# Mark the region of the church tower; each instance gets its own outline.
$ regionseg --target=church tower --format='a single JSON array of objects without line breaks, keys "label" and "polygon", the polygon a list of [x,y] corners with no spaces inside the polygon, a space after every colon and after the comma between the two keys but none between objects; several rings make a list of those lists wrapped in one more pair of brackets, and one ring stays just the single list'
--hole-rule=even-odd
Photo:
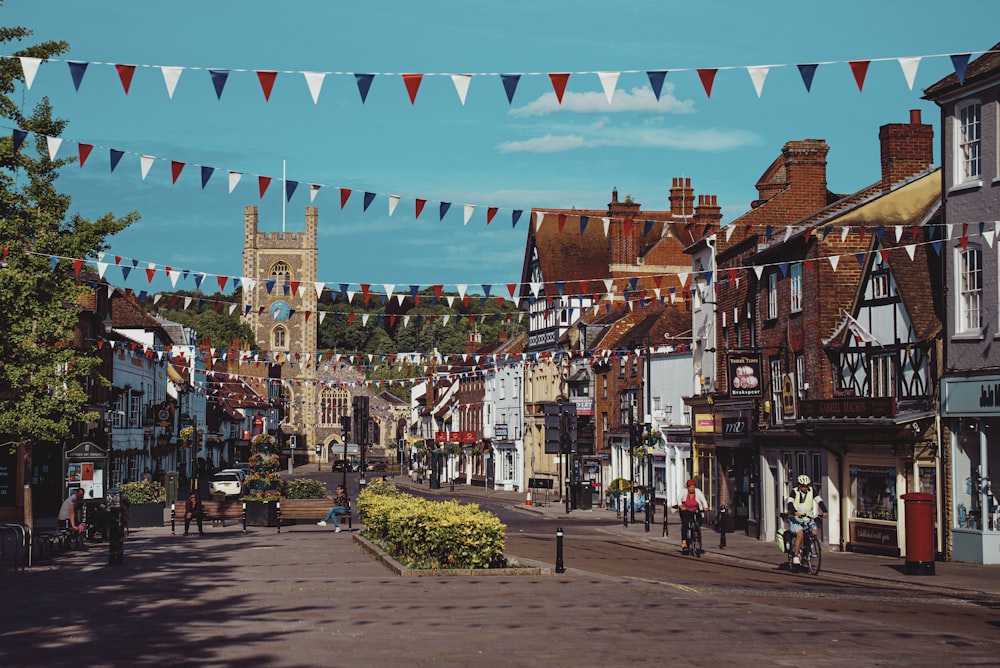
[{"label": "church tower", "polygon": [[243,276],[253,283],[243,285],[244,320],[250,325],[260,350],[269,352],[274,360],[282,363],[282,395],[286,401],[285,434],[297,434],[297,448],[305,448],[311,454],[319,441],[316,428],[317,398],[315,363],[310,358],[317,349],[317,300],[316,289],[318,255],[317,234],[318,208],[306,207],[306,228],[304,232],[258,232],[258,213],[256,205],[247,205],[244,214]]}]

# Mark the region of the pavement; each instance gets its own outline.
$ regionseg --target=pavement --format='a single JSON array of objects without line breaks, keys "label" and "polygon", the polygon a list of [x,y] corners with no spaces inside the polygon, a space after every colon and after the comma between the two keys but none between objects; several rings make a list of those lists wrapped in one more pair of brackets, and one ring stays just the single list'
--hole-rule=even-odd
[{"label": "pavement", "polygon": [[[26,572],[0,571],[0,665],[91,666],[197,665],[218,666],[478,666],[661,666],[666,661],[690,665],[751,664],[834,666],[846,665],[920,666],[964,663],[982,665],[996,661],[1000,644],[981,624],[959,633],[917,625],[899,625],[883,593],[869,594],[866,581],[846,584],[859,606],[871,605],[877,614],[861,618],[845,617],[829,602],[809,607],[810,630],[798,650],[786,631],[802,623],[801,611],[776,599],[774,604],[750,602],[672,582],[588,573],[570,567],[562,574],[536,572],[476,577],[400,577],[358,543],[358,521],[353,532],[338,533],[310,522],[282,528],[206,526],[204,536],[172,534],[169,526],[133,529],[126,543],[124,565],[109,565],[106,542],[40,562]],[[824,555],[824,572],[895,582],[923,589],[920,601],[953,606],[975,593],[1000,594],[1000,568],[938,562],[936,576],[905,576],[902,559],[830,551]],[[658,523],[646,534],[643,522],[624,527],[612,510],[566,511],[563,505],[525,506],[523,495],[458,485],[454,492],[506,504],[547,519],[571,535],[573,522],[607,518],[604,530],[632,540],[677,547],[676,522],[665,538]],[[708,559],[735,559],[778,565],[783,559],[776,546],[731,534],[724,549],[717,547],[718,534],[707,533]],[[973,625],[985,607],[959,603]],[[452,494],[449,486],[432,490],[422,489],[443,498]],[[801,581],[823,587],[823,577]],[[408,480],[396,478],[399,488],[413,487]],[[811,602],[816,594],[805,590],[800,595]]]},{"label": "pavement", "polygon": [[[935,575],[907,575],[905,558],[835,550],[824,547],[821,572],[868,579],[989,594],[1000,596],[1000,565],[988,565],[935,561]],[[656,509],[656,519],[646,534],[643,513],[636,512],[636,522],[625,527],[620,515],[609,509],[573,510],[566,514],[565,504],[558,502],[553,495],[547,502],[537,494],[531,506],[525,505],[525,493],[489,490],[482,487],[457,484],[454,493],[466,496],[476,496],[493,501],[503,500],[526,511],[560,521],[567,532],[575,521],[608,520],[604,530],[624,537],[663,546],[673,546],[680,551],[680,522],[677,513],[671,513],[668,523],[668,536],[662,536],[662,506]],[[720,534],[711,527],[704,527],[703,546],[707,554],[716,557],[772,565],[784,563],[786,558],[772,541],[760,541],[741,532],[727,533],[723,548]],[[398,488],[420,488],[422,492],[447,497],[452,494],[450,485],[443,485],[441,489],[431,490],[426,482],[417,485],[409,479],[397,476],[395,480]]]}]

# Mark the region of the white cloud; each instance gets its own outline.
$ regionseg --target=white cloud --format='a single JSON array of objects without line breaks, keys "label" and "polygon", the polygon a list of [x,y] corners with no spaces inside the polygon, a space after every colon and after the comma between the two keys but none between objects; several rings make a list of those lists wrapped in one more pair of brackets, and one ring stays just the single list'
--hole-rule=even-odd
[{"label": "white cloud", "polygon": [[606,147],[619,148],[669,148],[705,152],[725,151],[748,145],[760,145],[760,136],[751,131],[739,129],[700,129],[655,127],[651,125],[613,128],[603,122],[585,128],[579,127],[562,135],[549,133],[541,137],[502,143],[497,148],[502,153],[524,152],[549,153]]},{"label": "white cloud", "polygon": [[568,91],[564,95],[562,104],[559,104],[554,92],[544,94],[534,101],[523,106],[512,109],[509,113],[516,116],[528,116],[543,115],[558,111],[580,113],[637,112],[687,114],[694,112],[694,100],[678,100],[674,95],[674,86],[667,81],[663,87],[659,101],[649,87],[635,87],[629,91],[617,90],[610,105],[602,92],[575,93]]}]

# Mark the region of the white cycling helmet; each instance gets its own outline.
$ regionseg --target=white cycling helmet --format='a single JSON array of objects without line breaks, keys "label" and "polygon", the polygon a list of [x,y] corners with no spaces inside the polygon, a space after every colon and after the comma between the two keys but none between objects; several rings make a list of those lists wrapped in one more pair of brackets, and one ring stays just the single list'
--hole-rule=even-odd
[{"label": "white cycling helmet", "polygon": [[806,486],[811,484],[811,478],[807,475],[803,474],[798,476],[797,481],[798,485],[802,486]]}]

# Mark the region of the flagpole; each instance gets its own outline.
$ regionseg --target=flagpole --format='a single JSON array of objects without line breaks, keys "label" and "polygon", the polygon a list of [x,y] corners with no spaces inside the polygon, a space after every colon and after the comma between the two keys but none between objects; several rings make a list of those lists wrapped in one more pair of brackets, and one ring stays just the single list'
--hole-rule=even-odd
[{"label": "flagpole", "polygon": [[285,233],[286,221],[286,199],[285,192],[287,187],[286,178],[286,161],[283,159],[282,178],[281,200],[282,204],[282,232]]}]

